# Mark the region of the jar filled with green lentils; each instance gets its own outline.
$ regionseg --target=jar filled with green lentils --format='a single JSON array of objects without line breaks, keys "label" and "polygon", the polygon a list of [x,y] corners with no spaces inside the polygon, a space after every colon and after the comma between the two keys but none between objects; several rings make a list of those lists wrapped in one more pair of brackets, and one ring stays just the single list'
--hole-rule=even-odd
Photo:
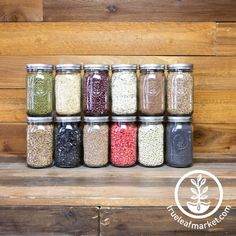
[{"label": "jar filled with green lentils", "polygon": [[30,116],[49,116],[52,114],[53,108],[53,65],[47,64],[29,64],[26,66],[27,70],[27,78],[26,76],[27,84],[27,114]]}]

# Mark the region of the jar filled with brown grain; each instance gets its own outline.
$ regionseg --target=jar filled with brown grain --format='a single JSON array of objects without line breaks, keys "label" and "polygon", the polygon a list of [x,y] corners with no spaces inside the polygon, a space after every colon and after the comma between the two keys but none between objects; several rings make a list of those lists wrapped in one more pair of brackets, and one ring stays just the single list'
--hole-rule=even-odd
[{"label": "jar filled with brown grain", "polygon": [[101,167],[107,165],[109,152],[108,153],[109,145],[109,127],[108,123],[109,119],[107,115],[103,117],[84,117],[84,121],[85,123],[83,132],[84,152],[84,164],[89,167]]},{"label": "jar filled with brown grain", "polygon": [[43,168],[51,166],[53,162],[53,130],[52,117],[28,117],[27,136],[27,164],[29,167],[36,168]]},{"label": "jar filled with brown grain", "polygon": [[163,114],[165,110],[165,77],[164,72],[165,66],[162,64],[142,64],[140,66],[139,89],[139,111],[141,115],[145,115],[150,116]]},{"label": "jar filled with brown grain", "polygon": [[193,112],[193,75],[192,73],[193,69],[193,65],[191,64],[171,64],[167,66],[168,71],[167,84],[167,111],[169,115],[191,115]]}]

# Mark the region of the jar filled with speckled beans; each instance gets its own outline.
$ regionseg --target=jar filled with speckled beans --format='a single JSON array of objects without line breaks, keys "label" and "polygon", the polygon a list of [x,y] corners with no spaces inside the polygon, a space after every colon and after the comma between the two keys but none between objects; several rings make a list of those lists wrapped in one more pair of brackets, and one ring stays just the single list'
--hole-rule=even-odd
[{"label": "jar filled with speckled beans", "polygon": [[85,70],[83,81],[83,107],[84,115],[89,116],[107,116],[109,113],[110,104],[109,103],[109,65],[103,64],[86,64],[88,65],[84,65],[84,72]]},{"label": "jar filled with speckled beans", "polygon": [[116,65],[112,65],[112,77],[111,82],[112,104],[112,114],[115,115],[119,115],[123,116],[130,115],[135,115],[137,112],[137,76],[136,72],[137,68],[137,65],[133,64],[114,64]]},{"label": "jar filled with speckled beans", "polygon": [[81,65],[79,64],[58,64],[56,66],[55,87],[55,103],[56,113],[61,116],[65,116],[76,115],[80,114],[81,110],[81,73],[80,75]]},{"label": "jar filled with speckled beans", "polygon": [[168,71],[167,84],[167,111],[169,115],[191,115],[193,111],[193,75],[192,73],[193,69],[193,65],[191,64],[172,64],[167,66]]},{"label": "jar filled with speckled beans", "polygon": [[53,73],[52,75],[53,69],[53,65],[47,64],[29,64],[26,66],[27,72],[26,80],[27,86],[27,114],[30,116],[49,116],[52,114],[53,110]]},{"label": "jar filled with speckled beans", "polygon": [[27,136],[27,164],[29,167],[36,168],[43,168],[51,166],[53,163],[53,132],[52,117],[28,117]]},{"label": "jar filled with speckled beans", "polygon": [[141,165],[149,167],[154,167],[162,165],[164,161],[164,128],[162,123],[163,121],[163,116],[142,116],[138,118],[141,123],[140,123],[138,131],[138,149],[139,153],[138,160]]},{"label": "jar filled with speckled beans", "polygon": [[188,167],[192,165],[193,154],[192,147],[192,132],[191,117],[189,116],[175,117],[177,116],[169,116],[168,119],[168,123],[166,129],[166,157],[165,155],[166,163],[167,165],[175,167]]},{"label": "jar filled with speckled beans", "polygon": [[112,116],[112,122],[110,135],[111,141],[111,164],[115,166],[122,167],[129,167],[135,165],[137,160],[137,124],[135,123],[136,119],[136,117],[135,116],[125,117],[120,116],[120,117],[116,116],[116,117]]},{"label": "jar filled with speckled beans", "polygon": [[141,115],[145,115],[150,116],[163,114],[165,110],[165,77],[164,72],[165,66],[162,64],[142,64],[140,66],[139,89],[139,111]]},{"label": "jar filled with speckled beans", "polygon": [[55,147],[54,158],[55,164],[57,167],[61,167],[68,168],[76,167],[82,164],[83,151],[82,136],[82,127],[81,129],[80,124],[81,118],[78,116],[68,116],[64,117],[56,117],[55,134],[54,132],[55,138]]},{"label": "jar filled with speckled beans", "polygon": [[85,123],[83,132],[84,150],[84,164],[89,167],[102,167],[106,165],[107,165],[108,161],[109,149],[109,124],[108,126],[109,117],[107,116],[102,116],[100,117],[84,117],[84,121]]}]

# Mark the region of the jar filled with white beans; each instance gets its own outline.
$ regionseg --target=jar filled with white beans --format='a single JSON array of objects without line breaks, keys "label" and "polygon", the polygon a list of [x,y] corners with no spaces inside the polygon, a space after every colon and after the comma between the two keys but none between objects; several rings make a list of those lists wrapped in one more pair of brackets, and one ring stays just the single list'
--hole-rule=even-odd
[{"label": "jar filled with white beans", "polygon": [[163,121],[163,116],[159,116],[155,117],[151,116],[141,116],[139,119],[140,123],[138,131],[138,149],[139,153],[138,160],[141,165],[149,167],[154,167],[162,165],[164,162],[164,128],[162,123]]},{"label": "jar filled with white beans", "polygon": [[137,111],[137,73],[136,75],[137,65],[135,64],[114,64],[116,65],[112,65],[112,77],[111,82],[112,104],[112,114],[115,115],[135,115]]}]

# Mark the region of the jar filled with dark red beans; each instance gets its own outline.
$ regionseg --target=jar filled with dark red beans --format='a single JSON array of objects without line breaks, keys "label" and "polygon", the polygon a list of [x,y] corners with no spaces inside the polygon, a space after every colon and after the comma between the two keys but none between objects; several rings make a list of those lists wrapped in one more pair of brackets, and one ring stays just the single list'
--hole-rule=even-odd
[{"label": "jar filled with dark red beans", "polygon": [[135,123],[136,119],[136,117],[135,116],[125,117],[124,116],[118,117],[114,117],[113,115],[112,119],[111,132],[111,162],[114,166],[123,167],[129,167],[135,165],[137,160],[137,124]]},{"label": "jar filled with dark red beans", "polygon": [[85,71],[83,81],[83,107],[84,115],[91,116],[104,116],[108,115],[109,111],[110,104],[109,103],[109,65],[103,64],[88,64],[83,66]]}]

